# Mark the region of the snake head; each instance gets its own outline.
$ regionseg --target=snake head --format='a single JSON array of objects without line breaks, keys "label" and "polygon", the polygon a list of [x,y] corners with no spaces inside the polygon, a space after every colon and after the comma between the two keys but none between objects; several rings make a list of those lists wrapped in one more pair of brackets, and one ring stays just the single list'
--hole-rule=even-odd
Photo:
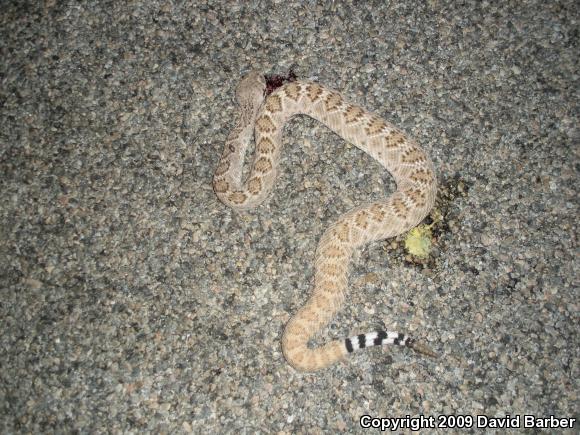
[{"label": "snake head", "polygon": [[236,99],[241,107],[259,107],[264,98],[264,94],[266,89],[266,78],[259,71],[253,70],[243,77],[238,86],[236,92]]}]

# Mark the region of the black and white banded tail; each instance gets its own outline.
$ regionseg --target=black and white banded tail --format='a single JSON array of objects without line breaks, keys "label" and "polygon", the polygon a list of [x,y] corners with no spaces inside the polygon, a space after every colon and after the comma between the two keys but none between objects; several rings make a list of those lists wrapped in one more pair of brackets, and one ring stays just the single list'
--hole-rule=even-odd
[{"label": "black and white banded tail", "polygon": [[426,346],[420,343],[408,336],[404,334],[396,332],[389,332],[381,330],[359,335],[345,339],[344,344],[348,354],[364,348],[374,346],[389,345],[406,346],[418,352],[434,358],[439,357],[436,353]]}]

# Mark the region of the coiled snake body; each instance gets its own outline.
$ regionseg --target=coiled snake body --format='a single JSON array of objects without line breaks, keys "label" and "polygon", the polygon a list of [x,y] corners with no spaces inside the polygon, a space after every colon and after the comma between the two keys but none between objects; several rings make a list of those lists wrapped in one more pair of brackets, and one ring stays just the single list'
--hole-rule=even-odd
[{"label": "coiled snake body", "polygon": [[[314,288],[308,302],[287,322],[282,341],[282,348],[287,361],[298,370],[309,371],[323,368],[341,359],[355,350],[375,345],[389,344],[404,345],[431,356],[435,356],[434,352],[405,335],[394,332],[377,331],[341,340],[332,341],[319,348],[308,348],[308,341],[328,323],[344,302],[350,260],[355,250],[370,242],[394,237],[414,227],[428,214],[434,203],[437,187],[433,164],[421,148],[401,131],[379,117],[356,105],[346,102],[339,93],[313,82],[293,81],[283,85],[265,98],[266,83],[263,75],[254,71],[243,78],[237,89],[236,95],[240,108],[239,118],[236,126],[229,135],[213,181],[214,191],[221,201],[232,208],[243,210],[256,206],[266,198],[274,184],[281,153],[283,128],[288,119],[297,114],[307,115],[326,125],[334,132],[370,155],[391,173],[397,183],[397,190],[386,199],[354,208],[343,215],[326,230],[318,245],[316,254]],[[254,135],[256,148],[252,169],[246,180],[242,180],[242,169],[246,150],[251,140]]]}]

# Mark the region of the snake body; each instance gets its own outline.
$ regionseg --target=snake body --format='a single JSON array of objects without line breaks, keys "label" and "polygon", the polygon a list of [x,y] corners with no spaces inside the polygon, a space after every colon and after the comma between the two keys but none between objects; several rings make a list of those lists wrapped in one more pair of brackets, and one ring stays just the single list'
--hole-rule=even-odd
[{"label": "snake body", "polygon": [[[307,81],[293,81],[285,84],[265,97],[266,82],[263,75],[254,70],[242,79],[236,91],[236,95],[240,110],[237,124],[228,137],[213,182],[214,191],[220,200],[229,207],[240,210],[255,207],[265,199],[273,188],[279,163],[284,125],[294,115],[303,114],[318,120],[344,139],[370,155],[391,173],[397,184],[396,191],[383,200],[359,206],[347,212],[328,228],[319,242],[316,253],[314,287],[310,298],[289,321],[283,334],[282,349],[286,360],[297,370],[312,371],[326,367],[358,349],[385,344],[404,345],[431,356],[435,356],[434,352],[404,334],[394,332],[376,331],[340,340],[335,340],[317,348],[309,348],[308,341],[329,322],[343,304],[348,281],[349,263],[354,252],[370,242],[394,237],[414,227],[428,214],[434,203],[437,187],[433,163],[421,148],[399,129],[361,107],[346,101],[340,93],[316,83]],[[248,177],[243,181],[242,171],[246,150],[252,139],[254,135],[256,149],[252,168]]]}]

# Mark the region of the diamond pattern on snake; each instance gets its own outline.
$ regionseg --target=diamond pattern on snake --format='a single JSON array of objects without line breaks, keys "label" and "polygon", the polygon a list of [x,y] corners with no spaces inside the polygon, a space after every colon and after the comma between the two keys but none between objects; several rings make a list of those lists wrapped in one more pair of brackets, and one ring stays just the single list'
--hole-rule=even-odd
[{"label": "diamond pattern on snake", "polygon": [[[325,125],[341,137],[371,156],[395,178],[397,190],[386,198],[375,202],[361,205],[347,212],[326,230],[319,243],[316,251],[314,285],[310,297],[286,325],[282,340],[283,354],[290,365],[301,371],[312,371],[324,368],[344,358],[350,353],[366,347],[389,344],[405,346],[432,357],[437,356],[431,349],[406,335],[396,332],[375,331],[344,339],[331,341],[321,347],[311,348],[307,342],[327,325],[344,303],[348,279],[349,264],[354,253],[368,243],[394,237],[414,227],[424,219],[433,206],[437,189],[436,178],[432,162],[419,145],[400,130],[380,117],[355,104],[349,103],[340,93],[319,84],[307,81],[289,81],[266,96],[266,79],[260,72],[252,71],[241,80],[236,91],[239,113],[237,124],[228,137],[213,180],[213,188],[219,199],[228,206],[238,210],[244,210],[257,206],[269,195],[275,183],[282,145],[282,135],[285,124],[292,116],[300,114],[309,116]],[[255,153],[250,175],[245,179],[241,179],[246,150],[253,137],[255,141]]]}]

